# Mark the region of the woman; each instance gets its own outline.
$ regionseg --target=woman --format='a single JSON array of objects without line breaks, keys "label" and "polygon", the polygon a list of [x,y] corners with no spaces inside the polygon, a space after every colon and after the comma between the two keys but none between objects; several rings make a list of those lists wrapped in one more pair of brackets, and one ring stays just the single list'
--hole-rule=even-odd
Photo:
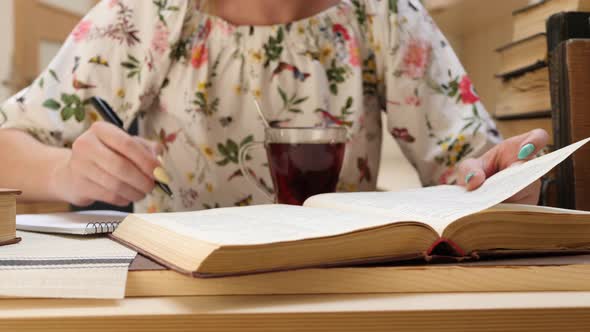
[{"label": "woman", "polygon": [[[342,125],[349,128],[350,138],[339,183],[339,190],[374,190],[381,146],[381,110],[387,111],[387,127],[419,172],[423,184],[457,183],[473,190],[496,172],[520,160],[532,159],[547,143],[547,134],[539,129],[502,142],[450,46],[417,0],[248,0],[211,0],[206,7],[197,0],[162,0],[154,1],[104,0],[78,24],[53,62],[30,87],[3,104],[0,156],[2,186],[22,188],[26,200],[60,200],[83,206],[98,200],[120,205],[136,202],[135,211],[170,211],[262,203],[267,201],[245,181],[236,162],[240,146],[263,138],[263,126],[250,99],[259,98],[266,118],[281,127]],[[112,125],[96,121],[98,117],[86,101],[93,96],[101,97],[114,107],[127,126],[138,115],[142,138],[132,137]],[[161,162],[165,165],[175,197],[154,189],[152,172]],[[540,193],[537,183],[513,197],[510,201],[535,204]],[[253,157],[249,166],[260,180],[270,184],[264,159]]]}]

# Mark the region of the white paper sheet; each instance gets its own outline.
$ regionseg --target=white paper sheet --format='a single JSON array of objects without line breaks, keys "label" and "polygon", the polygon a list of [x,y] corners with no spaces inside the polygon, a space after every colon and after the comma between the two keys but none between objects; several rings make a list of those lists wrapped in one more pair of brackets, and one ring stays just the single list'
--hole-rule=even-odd
[{"label": "white paper sheet", "polygon": [[469,192],[462,187],[446,185],[397,192],[339,193],[319,195],[311,198],[305,202],[305,206],[326,207],[349,211],[361,211],[390,217],[396,220],[421,221],[430,224],[440,235],[448,224],[462,217],[484,210],[504,201],[528,186],[548,172],[590,140],[589,138],[519,165],[508,168],[487,179],[481,187],[476,190]]},{"label": "white paper sheet", "polygon": [[350,212],[343,212],[327,209],[306,208],[298,206],[284,205],[259,205],[244,207],[224,208],[192,212],[152,214],[142,214],[138,216],[143,220],[170,229],[177,233],[211,243],[227,245],[249,245],[280,242],[327,236],[349,232],[364,228],[386,224],[392,221],[392,218],[375,215],[367,215]]}]

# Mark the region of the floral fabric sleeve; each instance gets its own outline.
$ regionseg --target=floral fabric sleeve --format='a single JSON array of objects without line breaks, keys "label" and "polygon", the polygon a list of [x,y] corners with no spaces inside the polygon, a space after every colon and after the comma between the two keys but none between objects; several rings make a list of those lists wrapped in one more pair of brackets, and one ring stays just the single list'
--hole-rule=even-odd
[{"label": "floral fabric sleeve", "polygon": [[180,36],[187,6],[184,0],[137,1],[129,0],[103,0],[77,25],[47,69],[28,87],[5,102],[0,110],[0,127],[25,130],[43,143],[60,146],[69,146],[98,116],[89,105],[89,98],[95,95],[104,99],[117,111],[127,127],[138,112],[148,107],[164,83],[170,63],[170,48]]},{"label": "floral fabric sleeve", "polygon": [[387,128],[397,141],[405,154],[416,167],[424,185],[454,183],[454,171],[459,162],[467,157],[480,155],[501,140],[492,120],[484,108],[469,79],[448,42],[436,26],[429,15],[417,0],[389,0],[387,5],[389,13],[389,28],[385,38],[388,44],[384,53],[385,81],[384,94],[388,121]]}]

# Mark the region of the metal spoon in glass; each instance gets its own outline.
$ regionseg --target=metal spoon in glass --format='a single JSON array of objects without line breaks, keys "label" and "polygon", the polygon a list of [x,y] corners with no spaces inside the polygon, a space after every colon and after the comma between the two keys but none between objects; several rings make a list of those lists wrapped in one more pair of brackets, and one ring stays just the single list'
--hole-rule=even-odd
[{"label": "metal spoon in glass", "polygon": [[259,115],[261,118],[265,127],[266,128],[270,128],[270,126],[264,115],[264,114],[257,100],[253,95],[252,97],[253,101],[256,107],[256,109],[259,114]]}]

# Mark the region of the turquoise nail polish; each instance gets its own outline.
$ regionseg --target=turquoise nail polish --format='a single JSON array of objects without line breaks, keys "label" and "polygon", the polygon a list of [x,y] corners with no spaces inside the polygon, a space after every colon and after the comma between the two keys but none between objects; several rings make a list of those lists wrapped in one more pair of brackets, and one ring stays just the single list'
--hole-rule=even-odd
[{"label": "turquoise nail polish", "polygon": [[535,146],[531,143],[524,145],[520,150],[518,154],[518,159],[521,160],[528,158],[535,150]]},{"label": "turquoise nail polish", "polygon": [[465,182],[466,184],[470,182],[469,181],[473,178],[475,174],[474,172],[471,172],[467,174],[465,178]]}]

